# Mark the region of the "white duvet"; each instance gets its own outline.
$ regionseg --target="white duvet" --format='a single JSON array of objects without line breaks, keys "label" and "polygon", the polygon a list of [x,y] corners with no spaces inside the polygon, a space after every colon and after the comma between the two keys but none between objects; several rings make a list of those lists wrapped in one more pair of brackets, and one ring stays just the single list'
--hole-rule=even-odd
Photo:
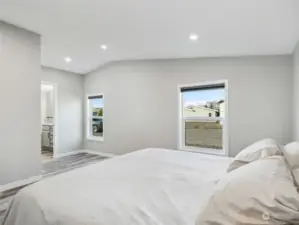
[{"label": "white duvet", "polygon": [[215,184],[220,177],[224,175],[231,159],[224,157],[211,156],[194,153],[162,149],[147,149],[110,159],[50,178],[41,181],[23,189],[17,194],[6,215],[4,225],[136,225],[193,225],[200,208],[210,195]]}]

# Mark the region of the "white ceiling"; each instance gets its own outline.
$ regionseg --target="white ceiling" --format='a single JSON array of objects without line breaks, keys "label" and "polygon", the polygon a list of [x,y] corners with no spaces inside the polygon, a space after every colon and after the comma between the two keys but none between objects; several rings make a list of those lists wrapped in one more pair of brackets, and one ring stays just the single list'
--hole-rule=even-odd
[{"label": "white ceiling", "polygon": [[[0,19],[42,34],[42,65],[84,74],[110,61],[134,59],[179,58],[200,57],[255,55],[288,54],[292,52],[295,44],[299,39],[299,0],[0,0]],[[188,39],[190,33],[195,33],[199,35],[198,42],[193,42]],[[65,57],[72,57],[72,62],[67,64],[64,60]],[[106,44],[108,48],[105,52],[101,48],[101,44]]]}]

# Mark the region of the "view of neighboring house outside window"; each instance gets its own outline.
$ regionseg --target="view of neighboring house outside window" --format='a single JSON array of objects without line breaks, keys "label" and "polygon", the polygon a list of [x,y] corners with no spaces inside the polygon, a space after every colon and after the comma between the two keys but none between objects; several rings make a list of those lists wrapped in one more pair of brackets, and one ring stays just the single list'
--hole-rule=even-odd
[{"label": "view of neighboring house outside window", "polygon": [[223,118],[225,118],[225,101],[223,100],[222,99],[219,103],[219,111],[220,115],[219,116]]},{"label": "view of neighboring house outside window", "polygon": [[225,154],[224,144],[225,140],[225,127],[226,95],[226,82],[222,81],[223,82],[213,82],[201,84],[180,86],[180,100],[181,104],[180,122],[180,148],[184,150],[191,150],[210,153],[221,154]]},{"label": "view of neighboring house outside window", "polygon": [[103,140],[104,134],[104,117],[103,119],[104,113],[104,98],[103,94],[98,94],[96,95],[89,95],[87,98],[87,113],[88,117],[87,134],[87,139],[96,140]]},{"label": "view of neighboring house outside window", "polygon": [[203,106],[199,105],[195,105],[195,106],[184,107],[184,116],[189,117],[216,117],[216,114],[218,111],[214,109],[207,108]]}]

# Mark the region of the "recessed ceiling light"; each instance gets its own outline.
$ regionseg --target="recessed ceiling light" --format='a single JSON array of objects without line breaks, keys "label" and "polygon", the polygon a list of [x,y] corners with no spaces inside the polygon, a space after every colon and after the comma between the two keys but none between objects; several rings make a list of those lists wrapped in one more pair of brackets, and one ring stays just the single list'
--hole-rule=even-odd
[{"label": "recessed ceiling light", "polygon": [[73,60],[69,57],[66,57],[65,60],[67,63],[71,62]]},{"label": "recessed ceiling light", "polygon": [[107,49],[107,45],[101,45],[101,47],[104,51],[105,50]]},{"label": "recessed ceiling light", "polygon": [[198,40],[198,35],[196,34],[190,34],[189,37],[190,40],[194,41]]}]

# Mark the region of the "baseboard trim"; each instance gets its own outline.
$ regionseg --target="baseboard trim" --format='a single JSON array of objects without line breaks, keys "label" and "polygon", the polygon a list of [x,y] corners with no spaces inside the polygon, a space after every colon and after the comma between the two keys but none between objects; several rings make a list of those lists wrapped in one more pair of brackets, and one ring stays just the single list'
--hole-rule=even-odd
[{"label": "baseboard trim", "polygon": [[75,151],[63,153],[59,153],[54,155],[53,158],[56,159],[54,158],[59,158],[67,156],[74,155],[80,153],[84,153],[84,151],[82,150],[75,150]]},{"label": "baseboard trim", "polygon": [[93,154],[99,155],[107,157],[112,158],[116,156],[118,156],[114,154],[101,152],[92,150],[85,149],[84,151],[88,153]]},{"label": "baseboard trim", "polygon": [[0,198],[2,194],[1,193],[18,187],[30,184],[38,181],[42,179],[42,176],[40,175],[36,176],[33,176],[26,179],[16,181],[3,185],[0,186]]},{"label": "baseboard trim", "polygon": [[82,151],[90,154],[93,154],[102,156],[112,158],[116,156],[118,156],[114,154],[101,152],[87,149],[83,149]]},{"label": "baseboard trim", "polygon": [[80,153],[87,153],[91,154],[98,155],[111,158],[116,156],[118,155],[107,153],[101,152],[93,150],[87,149],[82,149],[78,150],[70,152],[58,154],[54,155],[54,158],[59,158],[67,156],[74,155]]}]

